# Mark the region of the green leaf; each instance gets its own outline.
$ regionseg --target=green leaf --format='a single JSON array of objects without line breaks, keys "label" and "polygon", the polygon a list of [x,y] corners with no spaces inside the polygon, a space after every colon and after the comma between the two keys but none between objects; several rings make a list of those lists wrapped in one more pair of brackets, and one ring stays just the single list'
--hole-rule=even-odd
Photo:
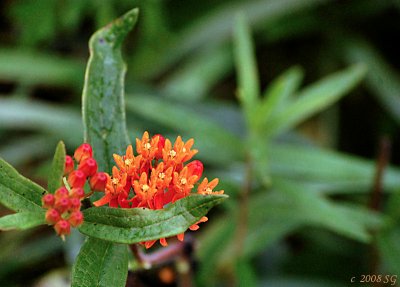
[{"label": "green leaf", "polygon": [[265,92],[260,104],[256,111],[252,116],[253,117],[252,121],[256,124],[257,129],[261,130],[265,128],[269,124],[268,121],[272,115],[276,115],[286,108],[292,100],[293,95],[300,85],[303,77],[303,71],[298,67],[293,67],[288,70],[283,74],[273,81]]},{"label": "green leaf", "polygon": [[72,287],[89,287],[94,286],[103,287],[107,287],[111,286],[116,287],[124,287],[127,278],[128,266],[128,251],[126,245],[115,244],[111,242],[105,241],[90,237],[88,237],[81,249],[72,269]]},{"label": "green leaf", "polygon": [[63,175],[64,171],[65,161],[66,152],[64,142],[60,141],[57,146],[56,149],[52,163],[51,169],[48,180],[48,189],[50,193],[54,193],[62,184]]},{"label": "green leaf", "polygon": [[84,63],[78,62],[71,58],[60,57],[53,55],[49,55],[49,52],[43,53],[24,50],[0,48],[0,79],[11,81],[17,81],[29,85],[35,85],[42,84],[63,86],[68,87],[81,88],[84,69],[83,64]]},{"label": "green leaf", "polygon": [[82,133],[82,124],[78,110],[69,107],[52,105],[36,100],[18,100],[10,98],[4,98],[0,97],[0,128],[5,128],[14,130],[17,129],[41,131],[57,136],[55,137],[65,139],[67,143],[70,142],[78,144],[82,142],[81,131]]},{"label": "green leaf", "polygon": [[19,212],[23,211],[40,212],[43,210],[41,206],[41,197],[47,192],[43,188],[26,178],[21,175],[10,165],[1,158],[0,159],[0,203],[13,210]]},{"label": "green leaf", "polygon": [[248,119],[259,98],[259,83],[257,66],[254,54],[254,49],[252,40],[250,30],[243,15],[239,15],[236,19],[234,43],[234,52],[236,64],[238,83],[238,96],[246,112]]},{"label": "green leaf", "polygon": [[[272,175],[276,178],[285,178],[306,184],[315,191],[327,193],[362,193],[369,192],[372,185],[375,169],[375,163],[361,158],[320,148],[316,146],[305,146],[277,143],[270,143],[268,151],[268,156]],[[399,168],[389,167],[385,169],[383,181],[383,187],[386,192],[393,192],[398,190],[400,186],[400,172]]]},{"label": "green leaf", "polygon": [[89,208],[84,211],[84,215],[85,219],[83,225],[78,229],[83,233],[97,238],[115,242],[129,244],[173,236],[185,232],[188,228],[199,220],[214,206],[220,203],[228,197],[225,195],[202,195],[194,194],[175,202],[162,210],[153,210],[141,208],[123,209],[110,208],[106,207]]},{"label": "green leaf", "polygon": [[90,57],[87,65],[85,82],[82,99],[82,106],[84,126],[85,141],[92,144],[99,169],[110,172],[113,153],[123,154],[129,142],[126,128],[124,94],[124,79],[126,70],[126,66],[122,59],[121,50],[121,46],[123,41],[136,22],[138,14],[138,9],[133,9],[121,17],[105,27],[96,32],[89,41]]},{"label": "green leaf", "polygon": [[22,212],[14,214],[4,216],[0,218],[0,230],[4,230],[19,229],[21,230],[30,228],[38,226],[46,223],[45,218],[45,212],[43,211],[41,212]]},{"label": "green leaf", "polygon": [[306,88],[299,93],[298,99],[288,106],[280,113],[271,119],[266,127],[267,128],[266,133],[271,136],[281,133],[290,129],[309,117],[321,111],[338,100],[351,90],[355,85],[359,83],[366,73],[366,68],[362,65],[355,65],[345,70],[334,74]]}]

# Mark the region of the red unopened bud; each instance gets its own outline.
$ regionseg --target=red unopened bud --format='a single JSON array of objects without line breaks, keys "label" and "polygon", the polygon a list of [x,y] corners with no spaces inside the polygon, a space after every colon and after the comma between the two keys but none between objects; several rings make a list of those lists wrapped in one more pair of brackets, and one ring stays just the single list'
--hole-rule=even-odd
[{"label": "red unopened bud", "polygon": [[201,176],[203,171],[203,166],[202,162],[198,160],[195,160],[187,164],[188,172],[189,176],[194,175],[198,176],[198,180]]},{"label": "red unopened bud", "polygon": [[60,220],[55,224],[54,228],[57,234],[61,236],[64,235],[69,235],[70,233],[70,223],[67,221],[63,219],[61,220]]},{"label": "red unopened bud", "polygon": [[85,192],[83,188],[72,188],[70,194],[71,197],[81,199],[85,196]]},{"label": "red unopened bud", "polygon": [[90,157],[91,158],[87,158],[81,161],[78,167],[78,169],[82,171],[89,177],[93,176],[97,171],[97,164],[96,160]]},{"label": "red unopened bud", "polygon": [[81,145],[75,150],[74,157],[77,162],[79,162],[86,158],[91,157],[92,157],[92,153],[93,154],[91,145],[87,143],[84,143]]},{"label": "red unopened bud", "polygon": [[102,172],[99,172],[94,175],[94,176],[90,178],[89,185],[90,183],[91,190],[100,191],[104,191],[107,183],[108,178],[106,173]]},{"label": "red unopened bud", "polygon": [[67,197],[62,197],[57,199],[56,199],[54,208],[55,207],[60,213],[63,213],[69,209],[71,205],[70,199]]},{"label": "red unopened bud", "polygon": [[72,158],[72,157],[67,155],[65,158],[64,175],[64,176],[68,174],[74,170],[74,162]]},{"label": "red unopened bud", "polygon": [[72,188],[82,188],[84,185],[86,181],[86,176],[84,172],[80,170],[76,170],[72,172],[71,172],[68,177],[68,182]]},{"label": "red unopened bud", "polygon": [[78,211],[73,211],[75,212],[72,212],[68,220],[71,225],[71,226],[76,227],[82,224],[84,218],[82,212]]},{"label": "red unopened bud", "polygon": [[53,207],[53,206],[55,202],[55,198],[53,194],[47,194],[42,197],[42,205],[44,208],[48,208]]},{"label": "red unopened bud", "polygon": [[157,159],[161,159],[163,156],[162,151],[165,145],[165,139],[161,134],[157,134],[152,137],[154,138],[159,137],[158,142],[157,148],[158,147],[156,154],[155,155],[155,156]]},{"label": "red unopened bud", "polygon": [[61,217],[59,212],[56,209],[52,208],[46,211],[45,218],[48,223],[53,224],[60,220]]},{"label": "red unopened bud", "polygon": [[71,198],[70,201],[70,208],[74,210],[79,210],[81,206],[81,202],[79,198]]},{"label": "red unopened bud", "polygon": [[66,187],[63,186],[56,190],[55,194],[55,198],[56,200],[60,198],[68,197],[69,193],[69,192]]}]

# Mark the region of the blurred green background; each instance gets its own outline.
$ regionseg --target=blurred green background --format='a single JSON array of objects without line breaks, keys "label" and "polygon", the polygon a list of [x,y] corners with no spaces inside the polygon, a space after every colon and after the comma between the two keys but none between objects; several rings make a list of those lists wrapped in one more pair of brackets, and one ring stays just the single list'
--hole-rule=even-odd
[{"label": "blurred green background", "polygon": [[[316,0],[183,1],[87,0],[2,0],[0,4],[0,155],[28,177],[44,185],[56,143],[64,139],[70,154],[82,141],[83,135],[80,110],[80,99],[88,53],[87,42],[93,32],[133,7],[140,7],[139,23],[124,45],[124,55],[128,68],[126,80],[126,98],[128,126],[132,141],[146,130],[175,138],[178,133],[186,139],[194,137],[207,177],[220,177],[220,185],[231,198],[209,215],[210,221],[194,234],[198,242],[195,282],[199,286],[349,286],[351,277],[363,274],[400,275],[399,223],[400,159],[398,127],[400,123],[400,46],[395,40],[400,33],[400,2],[395,0],[360,0],[338,1]],[[75,234],[64,245],[47,227],[31,231],[0,233],[0,286],[44,286],[39,280],[45,276],[58,279],[65,275],[83,239]],[[381,286],[376,283],[354,284],[350,286]],[[380,153],[383,164],[374,164]],[[375,175],[383,170],[383,180]]]}]

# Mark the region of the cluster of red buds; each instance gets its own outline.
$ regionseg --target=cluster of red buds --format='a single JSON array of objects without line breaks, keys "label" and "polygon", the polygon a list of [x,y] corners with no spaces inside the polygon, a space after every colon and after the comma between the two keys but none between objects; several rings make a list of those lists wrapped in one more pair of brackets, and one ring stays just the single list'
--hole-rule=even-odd
[{"label": "cluster of red buds", "polygon": [[[74,159],[67,155],[65,159],[64,176],[67,179],[63,186],[56,190],[54,194],[50,193],[44,195],[42,199],[43,207],[47,209],[46,216],[46,220],[49,224],[53,225],[56,232],[59,236],[69,235],[71,226],[76,227],[82,224],[84,218],[80,210],[81,206],[81,201],[89,194],[85,194],[84,187],[89,179],[89,185],[92,192],[97,191],[104,191],[108,177],[107,173],[97,172],[97,163],[93,156],[92,148],[89,144],[85,143],[76,149],[74,155]],[[77,164],[77,168],[75,170],[75,160]]]},{"label": "cluster of red buds", "polygon": [[[218,183],[218,178],[209,182],[206,177],[198,184],[203,172],[203,164],[197,159],[186,164],[198,151],[192,148],[195,140],[189,139],[185,144],[179,135],[173,145],[170,140],[160,135],[156,135],[150,138],[148,132],[144,132],[142,139],[136,139],[136,147],[137,155],[134,154],[132,145],[127,146],[126,155],[120,155],[114,154],[114,159],[117,165],[112,168],[112,177],[108,176],[105,194],[102,198],[94,203],[95,206],[101,206],[107,204],[111,207],[133,208],[138,207],[143,207],[151,209],[161,209],[168,204],[185,197],[191,194],[197,184],[197,194],[221,194],[225,191],[212,191]],[[198,223],[207,221],[207,217],[203,217],[195,224],[188,229],[195,230],[199,228]],[[151,247],[157,240],[142,242],[146,248]],[[165,238],[160,238],[161,245],[166,246],[167,242]],[[183,240],[184,233],[177,235],[179,240]]]}]

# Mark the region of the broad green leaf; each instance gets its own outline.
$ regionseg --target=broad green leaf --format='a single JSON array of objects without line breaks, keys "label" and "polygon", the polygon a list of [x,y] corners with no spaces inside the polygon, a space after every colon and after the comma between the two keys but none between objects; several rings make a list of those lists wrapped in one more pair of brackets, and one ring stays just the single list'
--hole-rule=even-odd
[{"label": "broad green leaf", "polygon": [[89,41],[90,57],[87,65],[85,82],[82,99],[82,106],[84,126],[85,141],[89,143],[93,146],[96,159],[100,170],[111,172],[111,162],[113,153],[117,153],[122,154],[129,142],[126,127],[124,95],[124,79],[126,70],[126,66],[122,59],[121,50],[121,46],[124,39],[135,24],[137,19],[138,13],[138,9],[133,9],[107,26],[101,29],[94,34]]},{"label": "broad green leaf", "polygon": [[40,212],[43,210],[41,206],[41,198],[46,192],[43,188],[26,178],[21,175],[10,165],[2,159],[0,157],[0,203],[13,210],[18,212],[27,211],[36,212]]},{"label": "broad green leaf", "polygon": [[107,287],[111,286],[116,287],[124,287],[127,278],[128,266],[128,250],[126,245],[116,244],[108,241],[104,241],[96,238],[88,237],[81,249],[72,269],[72,278],[71,287],[90,287],[94,286],[103,287]]},{"label": "broad green leaf", "polygon": [[65,161],[66,152],[64,142],[60,141],[57,146],[56,149],[52,163],[51,169],[48,180],[48,189],[50,193],[54,193],[62,184],[63,175],[64,171]]},{"label": "broad green leaf", "polygon": [[272,115],[276,115],[287,107],[291,103],[293,95],[299,87],[303,78],[303,74],[302,70],[298,67],[293,67],[288,70],[271,83],[268,88],[265,92],[259,106],[256,111],[252,116],[253,118],[252,122],[256,123],[257,129],[261,129],[268,125],[268,121]]},{"label": "broad green leaf", "polygon": [[[307,184],[313,190],[326,193],[365,193],[370,191],[373,181],[375,169],[375,163],[358,157],[319,148],[315,146],[305,146],[277,143],[271,143],[268,150],[268,156],[272,175],[276,178],[286,178]],[[383,186],[385,191],[390,192],[397,191],[400,186],[400,172],[399,168],[389,167],[385,169],[383,181]]]},{"label": "broad green leaf", "polygon": [[21,230],[31,228],[40,225],[45,224],[45,212],[43,211],[41,212],[22,212],[14,214],[4,216],[0,218],[0,230],[4,230],[19,229]]},{"label": "broad green leaf", "polygon": [[365,66],[361,65],[355,65],[345,70],[334,74],[333,74],[318,82],[306,88],[299,93],[297,99],[293,103],[289,105],[280,113],[271,119],[266,127],[266,133],[271,136],[281,133],[290,129],[309,117],[321,111],[337,101],[352,89],[357,84],[362,80],[366,72]]},{"label": "broad green leaf", "polygon": [[220,203],[228,197],[225,195],[202,195],[194,194],[175,202],[162,210],[154,210],[138,208],[126,209],[121,209],[102,207],[85,209],[84,214],[85,219],[83,225],[78,229],[84,234],[105,240],[121,243],[127,243],[131,244],[166,237],[170,237],[181,233],[185,231],[199,220],[214,206]]},{"label": "broad green leaf", "polygon": [[238,88],[238,96],[245,110],[247,118],[250,118],[252,112],[254,112],[254,107],[258,102],[260,90],[259,89],[259,83],[257,66],[254,53],[254,49],[250,31],[250,29],[243,15],[237,15],[234,35],[234,53],[236,64]]}]

